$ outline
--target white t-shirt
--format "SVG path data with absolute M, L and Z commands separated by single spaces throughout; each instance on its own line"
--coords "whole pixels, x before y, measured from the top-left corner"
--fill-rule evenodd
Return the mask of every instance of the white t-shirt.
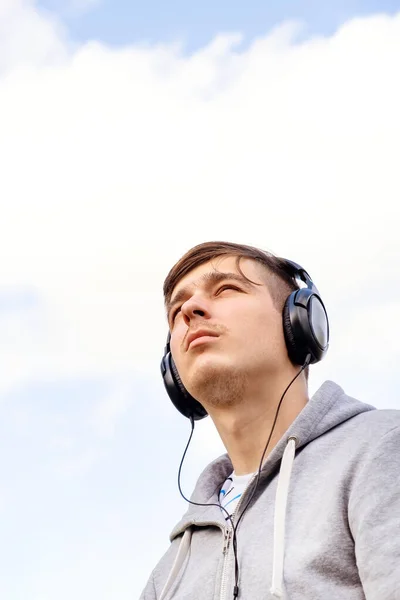
M 219 496 L 219 504 L 226 509 L 231 517 L 234 513 L 241 496 L 245 490 L 254 473 L 237 476 L 234 471 L 225 481 L 221 489 Z M 229 520 L 229 518 L 224 510 L 222 512 L 226 520 Z

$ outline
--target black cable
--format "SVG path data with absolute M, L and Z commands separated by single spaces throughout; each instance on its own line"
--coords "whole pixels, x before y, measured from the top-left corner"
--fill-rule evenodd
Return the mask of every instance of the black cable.
M 245 512 L 249 506 L 253 498 L 259 482 L 263 461 L 274 431 L 282 402 L 288 390 L 297 378 L 308 365 L 311 359 L 311 355 L 308 355 L 303 366 L 293 379 L 291 381 L 283 393 L 278 405 L 270 434 L 262 455 L 260 462 L 256 481 L 252 492 L 236 524 L 233 528 L 233 543 L 235 563 L 235 573 L 234 600 L 236 599 L 239 593 L 239 570 L 237 552 L 237 541 L 236 532 Z
M 212 504 L 204 503 L 200 503 L 189 500 L 183 493 L 181 487 L 180 482 L 181 470 L 183 465 L 184 459 L 191 441 L 193 435 L 195 424 L 194 418 L 191 415 L 190 419 L 191 425 L 191 432 L 185 449 L 181 460 L 178 472 L 178 485 L 179 491 L 184 500 L 191 504 L 199 506 L 215 506 L 223 510 L 227 515 L 231 523 L 232 528 L 233 530 L 233 522 L 231 517 L 226 509 L 219 504 L 211 503 Z
M 274 431 L 282 402 L 288 390 L 297 378 L 310 363 L 311 355 L 308 355 L 303 366 L 291 381 L 283 393 L 278 405 L 272 427 L 260 461 L 257 477 L 253 490 L 235 526 L 231 516 L 226 509 L 219 504 L 211 503 L 212 504 L 194 502 L 190 500 L 183 494 L 180 483 L 181 472 L 184 460 L 193 435 L 195 423 L 194 418 L 190 416 L 191 428 L 191 432 L 181 460 L 178 472 L 178 488 L 180 493 L 184 500 L 191 504 L 199 506 L 216 506 L 225 512 L 231 524 L 233 533 L 232 541 L 235 563 L 235 582 L 233 596 L 234 600 L 239 596 L 239 569 L 237 553 L 237 536 L 236 532 L 245 512 L 249 506 L 253 498 L 259 482 L 263 461 Z

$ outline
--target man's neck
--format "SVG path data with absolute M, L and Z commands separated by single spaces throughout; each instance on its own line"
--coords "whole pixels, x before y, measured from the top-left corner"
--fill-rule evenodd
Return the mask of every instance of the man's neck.
M 245 400 L 233 406 L 215 409 L 210 407 L 209 412 L 211 416 L 232 462 L 236 474 L 241 475 L 258 471 L 263 451 L 270 435 L 279 402 L 287 385 L 268 386 L 268 393 L 258 393 L 256 397 L 246 396 Z M 265 460 L 306 404 L 308 400 L 307 385 L 303 377 L 298 377 L 284 396 L 273 433 L 264 458 Z M 274 392 L 270 392 L 273 387 Z

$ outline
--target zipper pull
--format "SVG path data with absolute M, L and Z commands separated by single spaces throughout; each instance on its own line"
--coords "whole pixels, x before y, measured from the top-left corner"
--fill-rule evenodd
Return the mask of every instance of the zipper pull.
M 228 551 L 232 534 L 232 530 L 231 528 L 227 528 L 225 531 L 224 536 L 224 540 L 223 553 L 225 556 Z

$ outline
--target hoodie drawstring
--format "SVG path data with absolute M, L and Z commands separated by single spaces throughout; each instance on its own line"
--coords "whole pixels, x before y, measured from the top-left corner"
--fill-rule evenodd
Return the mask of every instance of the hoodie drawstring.
M 189 551 L 191 540 L 192 533 L 191 528 L 185 529 L 185 531 L 180 543 L 178 551 L 172 567 L 166 582 L 160 596 L 159 600 L 164 600 L 168 592 L 179 572 L 186 558 Z
M 274 525 L 274 535 L 273 556 L 272 579 L 270 591 L 273 597 L 282 598 L 283 594 L 283 573 L 284 561 L 286 509 L 292 469 L 296 447 L 296 438 L 290 437 L 282 457 L 277 487 L 275 504 Z M 185 529 L 185 531 L 180 543 L 178 551 L 166 582 L 160 596 L 159 600 L 164 600 L 180 570 L 188 554 L 190 547 L 192 532 L 191 528 Z
M 275 598 L 282 598 L 283 594 L 283 573 L 284 561 L 285 539 L 285 530 L 286 510 L 290 480 L 296 447 L 296 438 L 292 437 L 289 439 L 282 458 L 276 494 L 275 506 L 274 525 L 273 565 L 272 572 L 272 580 L 270 592 Z

